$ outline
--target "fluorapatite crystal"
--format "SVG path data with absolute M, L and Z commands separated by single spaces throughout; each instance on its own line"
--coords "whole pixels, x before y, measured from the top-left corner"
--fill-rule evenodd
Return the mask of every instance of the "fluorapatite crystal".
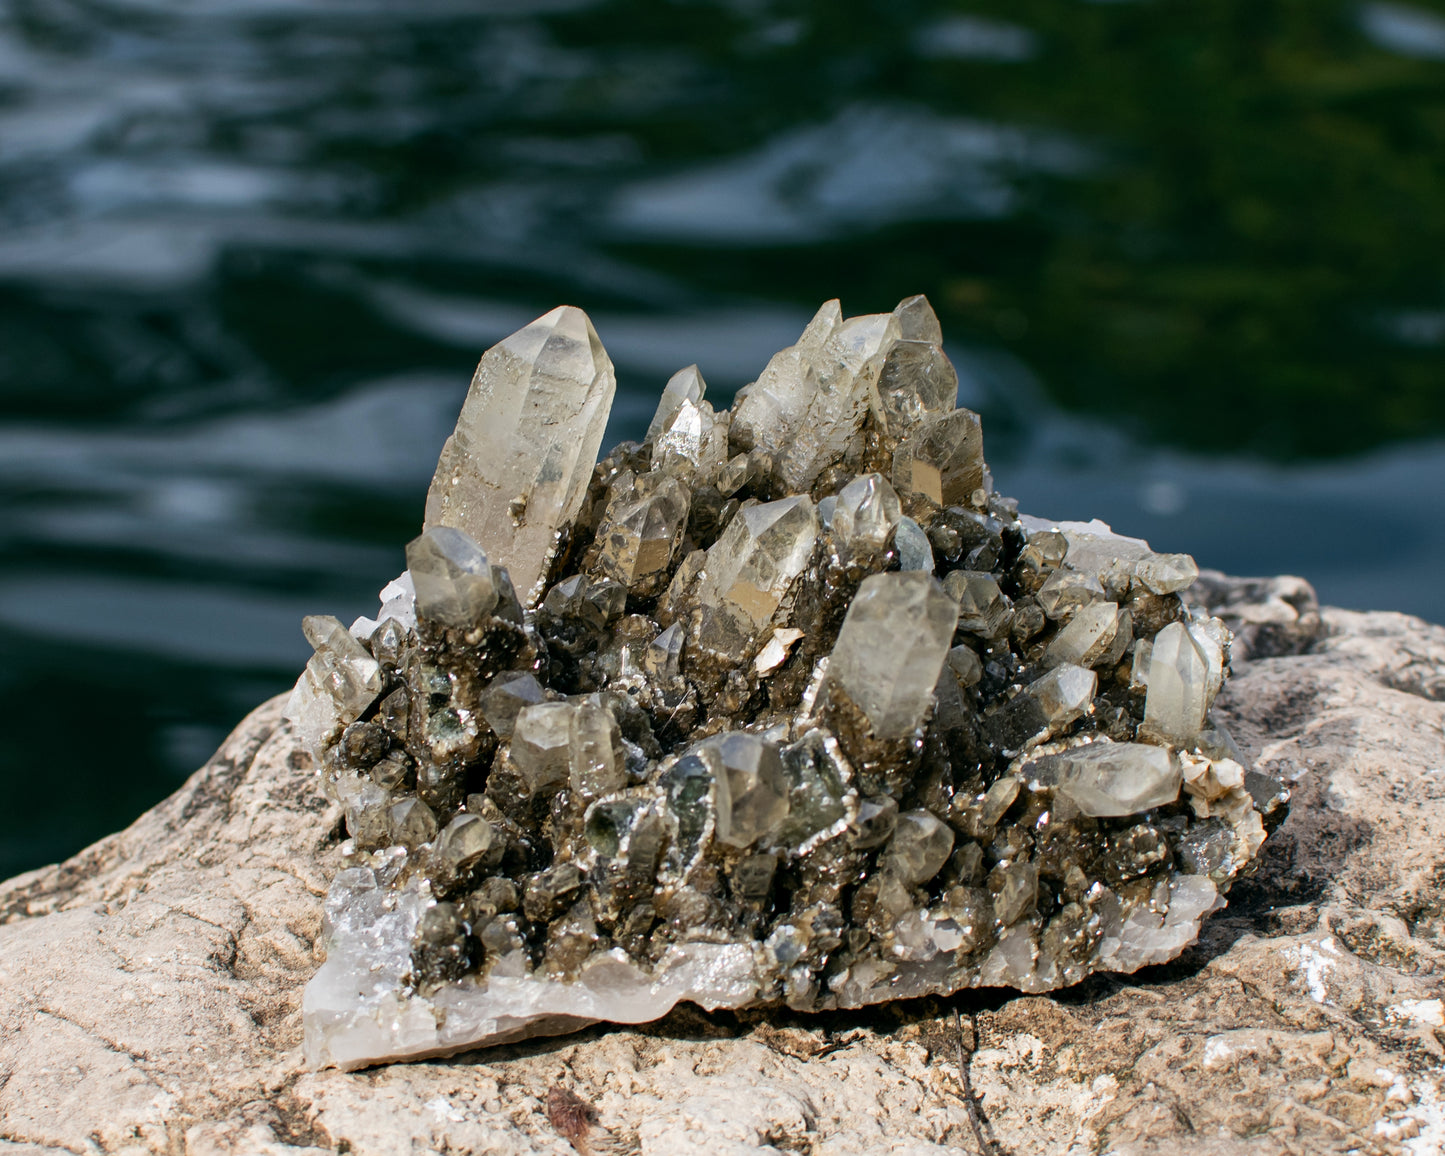
M 713 409 L 696 365 L 669 380 L 645 438 L 595 460 L 613 389 L 612 364 L 582 312 L 559 308 L 485 353 L 428 497 L 425 531 L 406 548 L 408 571 L 385 589 L 377 621 L 308 617 L 303 628 L 314 649 L 287 712 L 349 834 L 325 908 L 326 960 L 303 997 L 310 1063 L 353 1068 L 381 1060 L 439 1054 L 603 1020 L 649 1021 L 686 999 L 707 1007 L 841 1008 L 989 984 L 1036 992 L 1175 957 L 1284 815 L 1287 791 L 1251 768 L 1210 710 L 1229 670 L 1229 632 L 1181 601 L 1198 567 L 1093 523 L 1054 523 L 1022 516 L 992 489 L 978 415 L 956 406 L 957 381 L 928 301 L 913 296 L 890 313 L 847 319 L 835 300 L 722 412 Z

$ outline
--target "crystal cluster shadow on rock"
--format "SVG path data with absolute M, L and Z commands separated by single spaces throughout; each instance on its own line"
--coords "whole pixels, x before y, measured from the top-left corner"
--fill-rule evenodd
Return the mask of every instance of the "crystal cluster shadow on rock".
M 326 900 L 326 961 L 304 995 L 308 1062 L 352 1068 L 390 1058 L 434 1055 L 600 1021 L 647 1022 L 687 999 L 710 1009 L 781 1003 L 798 1010 L 842 1008 L 990 984 L 1038 992 L 1176 957 L 1284 815 L 1286 792 L 1251 769 L 1209 711 L 1229 668 L 1230 632 L 1180 599 L 1198 572 L 1189 556 L 1159 554 L 1097 522 L 1056 524 L 1024 516 L 992 488 L 977 414 L 956 407 L 957 380 L 928 301 L 915 296 L 890 313 L 845 319 L 833 300 L 725 411 L 713 410 L 695 365 L 669 380 L 645 439 L 595 460 L 616 382 L 610 361 L 585 313 L 564 306 L 486 352 L 428 495 L 424 532 L 406 548 L 407 571 L 384 590 L 378 620 L 306 619 L 314 652 L 287 711 L 347 819 L 344 863 Z

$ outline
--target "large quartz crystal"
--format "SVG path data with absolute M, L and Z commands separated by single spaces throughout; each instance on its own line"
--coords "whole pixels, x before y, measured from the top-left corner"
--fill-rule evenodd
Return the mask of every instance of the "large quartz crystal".
M 991 488 L 978 415 L 956 407 L 957 380 L 928 301 L 914 296 L 890 313 L 847 319 L 832 301 L 726 410 L 713 410 L 696 365 L 669 380 L 645 438 L 595 460 L 614 386 L 611 364 L 585 314 L 558 308 L 485 354 L 429 495 L 425 531 L 406 548 L 408 571 L 386 588 L 378 620 L 305 619 L 314 654 L 297 683 L 288 714 L 347 823 L 342 865 L 325 904 L 326 961 L 304 993 L 309 1062 L 353 1068 L 386 1059 L 434 1055 L 600 1021 L 645 1022 L 685 999 L 709 1008 L 783 1004 L 798 1010 L 845 1008 L 990 984 L 1037 992 L 1176 957 L 1283 816 L 1286 792 L 1249 768 L 1210 711 L 1229 669 L 1229 632 L 1180 600 L 1198 567 L 1098 524 L 1024 518 Z
M 583 502 L 615 392 L 614 368 L 585 312 L 562 305 L 488 350 L 478 365 L 456 429 L 443 448 L 426 503 L 425 527 L 450 526 L 466 532 L 496 564 L 506 567 L 528 603 L 534 602 L 558 547 L 559 534 L 568 529 Z

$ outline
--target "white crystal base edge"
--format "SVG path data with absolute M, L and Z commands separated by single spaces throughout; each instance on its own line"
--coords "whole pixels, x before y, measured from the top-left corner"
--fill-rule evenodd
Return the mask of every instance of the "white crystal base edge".
M 412 937 L 428 897 L 412 887 L 395 893 L 379 885 L 371 868 L 349 868 L 337 874 L 326 903 L 327 960 L 308 984 L 303 997 L 304 1049 L 308 1067 L 352 1070 L 389 1061 L 435 1057 L 535 1036 L 568 1032 L 595 1022 L 640 1023 L 658 1019 L 684 1000 L 708 1009 L 743 1007 L 759 1001 L 762 945 L 693 943 L 672 947 L 649 976 L 618 951 L 593 956 L 574 982 L 548 980 L 526 975 L 519 959 L 501 959 L 486 978 L 455 981 L 424 997 L 407 987 Z M 1202 919 L 1226 904 L 1213 883 L 1206 877 L 1176 874 L 1170 879 L 1167 910 L 1134 912 L 1126 921 L 1105 913 L 1104 937 L 1089 970 L 1128 972 L 1172 959 L 1196 939 Z M 898 933 L 897 961 L 890 971 L 875 963 L 876 974 L 860 965 L 840 978 L 826 1004 L 840 1009 L 952 991 L 959 987 L 953 953 L 962 942 L 958 925 L 920 913 Z M 1033 994 L 1079 979 L 1064 979 L 1038 949 L 1038 920 L 1006 928 L 968 982 L 971 987 L 1005 986 Z

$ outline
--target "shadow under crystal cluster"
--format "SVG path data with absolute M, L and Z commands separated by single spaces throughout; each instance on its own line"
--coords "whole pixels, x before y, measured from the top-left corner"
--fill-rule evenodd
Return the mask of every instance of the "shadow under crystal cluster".
M 800 1010 L 841 1008 L 989 984 L 1037 992 L 1177 956 L 1285 812 L 1281 785 L 1252 771 L 1209 710 L 1228 670 L 1230 634 L 1180 599 L 1198 572 L 1189 556 L 1159 554 L 1097 522 L 1057 524 L 1025 516 L 992 489 L 977 414 L 956 407 L 957 381 L 928 301 L 915 296 L 890 313 L 845 319 L 833 300 L 725 411 L 712 408 L 696 365 L 669 380 L 645 438 L 596 459 L 616 382 L 611 363 L 585 313 L 558 308 L 485 353 L 428 495 L 426 524 L 375 620 L 306 619 L 314 652 L 287 711 L 344 814 L 349 839 L 326 905 L 327 960 L 304 995 L 309 1062 L 350 1068 L 389 1058 L 437 1054 L 598 1021 L 645 1022 L 687 999 L 709 1008 L 781 1003 Z

